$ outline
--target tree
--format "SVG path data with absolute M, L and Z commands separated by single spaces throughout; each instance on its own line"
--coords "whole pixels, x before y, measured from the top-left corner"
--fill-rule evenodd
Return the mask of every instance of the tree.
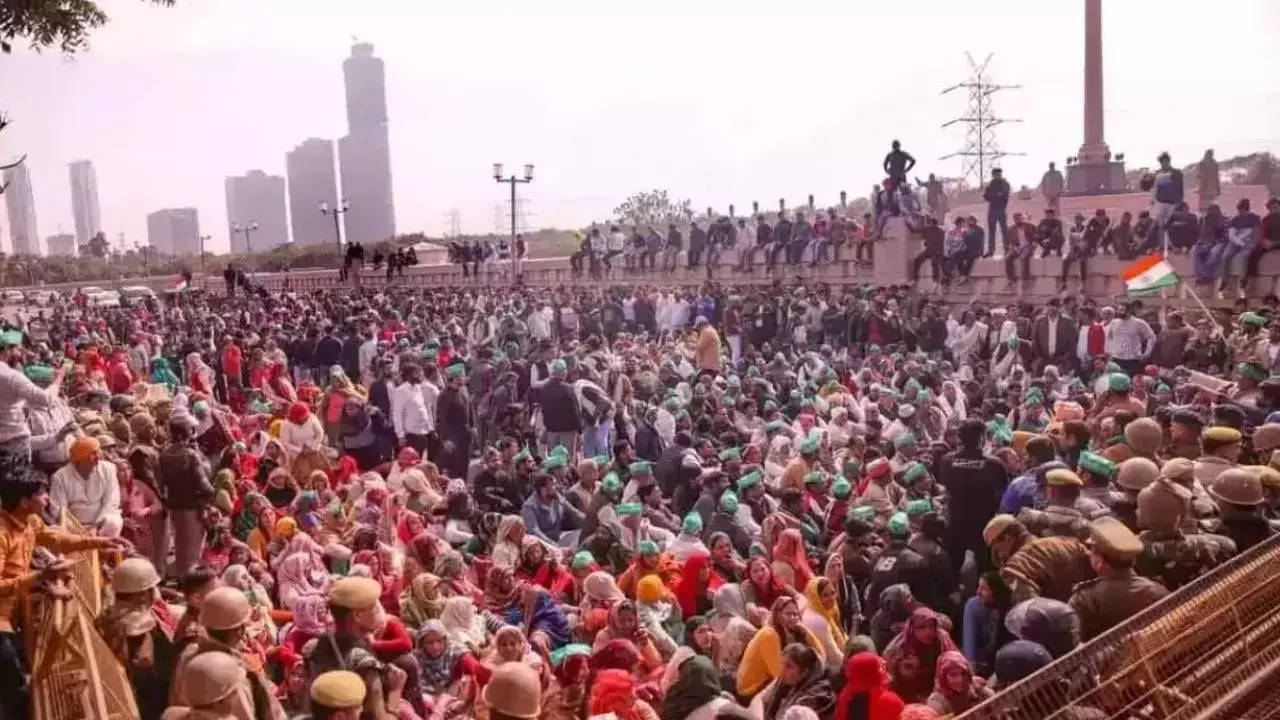
M 651 226 L 655 228 L 661 228 L 669 224 L 687 220 L 695 215 L 689 199 L 673 201 L 666 190 L 654 190 L 634 193 L 613 210 L 613 215 L 618 222 L 629 225 Z
M 105 259 L 111 249 L 109 241 L 107 240 L 104 232 L 99 231 L 98 233 L 91 237 L 87 243 L 79 248 L 81 257 L 92 257 L 100 259 Z
M 0 162 L 0 173 L 20 165 L 25 161 L 26 156 L 24 155 L 13 162 L 5 164 Z M 0 131 L 3 131 L 5 127 L 9 124 L 8 119 L 5 115 L 0 114 Z M 0 194 L 3 194 L 9 184 L 0 179 Z
M 0 52 L 11 53 L 14 39 L 27 39 L 32 49 L 39 51 L 56 46 L 62 53 L 73 54 L 87 48 L 89 32 L 105 24 L 109 18 L 94 0 L 0 0 Z M 159 5 L 171 6 L 175 0 L 146 0 Z

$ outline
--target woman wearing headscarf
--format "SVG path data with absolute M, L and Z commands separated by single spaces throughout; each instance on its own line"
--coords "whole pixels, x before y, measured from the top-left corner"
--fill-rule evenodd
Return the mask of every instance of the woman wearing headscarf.
M 835 672 L 839 671 L 848 637 L 842 624 L 835 585 L 824 576 L 813 577 L 806 586 L 804 594 L 806 606 L 802 614 L 802 624 L 813 633 L 821 642 L 827 657 L 828 668 Z
M 662 720 L 714 720 L 721 711 L 736 704 L 722 695 L 717 671 L 709 659 L 701 656 L 690 656 L 678 665 L 676 677 L 665 694 L 662 710 Z
M 735 583 L 720 586 L 715 592 L 713 598 L 713 608 L 709 616 L 709 623 L 718 638 L 716 655 L 714 659 L 717 670 L 723 676 L 732 677 L 741 660 L 742 656 L 758 629 L 747 617 L 745 601 L 741 587 Z
M 791 588 L 797 589 L 806 587 L 813 576 L 805 552 L 803 538 L 799 530 L 795 528 L 787 528 L 780 533 L 772 551 L 772 569 L 775 577 Z
M 658 650 L 664 659 L 669 659 L 676 650 L 683 631 L 683 623 L 678 609 L 674 607 L 668 591 L 655 576 L 646 576 L 637 586 L 636 608 L 641 626 L 648 632 Z
M 935 676 L 934 690 L 927 700 L 927 705 L 941 716 L 958 716 L 994 694 L 980 678 L 975 678 L 969 665 L 963 654 L 957 651 L 946 651 L 938 658 Z
M 566 591 L 572 584 L 572 577 L 560 564 L 554 555 L 542 541 L 531 535 L 525 535 L 523 539 L 520 562 L 515 573 L 518 578 L 548 590 L 554 599 L 558 601 L 564 596 Z
M 329 613 L 327 596 L 314 594 L 293 596 L 288 607 L 292 614 L 292 621 L 288 632 L 285 636 L 282 644 L 291 650 L 300 653 L 307 642 L 323 635 L 332 629 L 332 620 Z
M 222 584 L 240 589 L 250 603 L 251 613 L 246 629 L 246 634 L 265 647 L 276 645 L 277 631 L 272 615 L 272 608 L 268 592 L 255 580 L 250 572 L 244 565 L 233 564 L 228 566 L 222 575 Z
M 450 642 L 445 626 L 438 620 L 431 620 L 424 625 L 418 634 L 413 654 L 419 669 L 419 688 L 428 697 L 431 705 L 441 703 L 446 707 L 462 695 L 461 681 L 467 670 L 475 670 L 463 660 L 470 657 L 465 648 Z
M 419 573 L 399 596 L 399 615 L 407 627 L 415 631 L 419 629 L 429 620 L 439 618 L 445 606 L 445 600 L 440 591 L 441 580 L 438 576 L 428 573 Z
M 571 639 L 571 634 L 567 617 L 545 588 L 525 584 L 523 588 L 522 606 L 527 634 L 533 644 L 541 650 L 550 651 L 568 644 Z
M 473 601 L 468 597 L 455 596 L 445 599 L 439 619 L 445 627 L 450 641 L 463 647 L 478 658 L 488 646 L 488 633 L 484 618 L 477 613 Z
M 352 383 L 340 365 L 333 365 L 329 372 L 329 385 L 320 403 L 319 408 L 322 415 L 324 433 L 332 446 L 339 447 L 342 430 L 342 417 L 347 400 L 352 397 L 364 399 L 363 390 Z
M 402 583 L 399 574 L 385 562 L 381 552 L 375 550 L 364 550 L 353 554 L 351 560 L 353 565 L 364 565 L 370 568 L 371 577 L 379 582 L 382 588 L 380 601 L 384 609 L 391 614 L 397 614 L 399 609 L 399 598 L 402 587 Z
M 791 595 L 785 595 L 777 599 L 771 607 L 770 624 L 760 629 L 747 646 L 736 674 L 736 687 L 738 695 L 744 698 L 753 696 L 762 690 L 768 682 L 781 676 L 783 668 L 782 649 L 791 643 L 798 643 L 812 648 L 818 655 L 821 661 L 825 661 L 825 654 L 820 642 L 813 634 L 801 624 L 801 612 L 797 602 Z
M 380 410 L 367 404 L 360 396 L 346 396 L 340 420 L 340 435 L 338 448 L 355 459 L 358 467 L 362 472 L 371 470 L 391 460 L 391 455 L 395 442 L 395 434 L 388 420 Z
M 836 695 L 828 680 L 825 665 L 820 655 L 812 649 L 802 644 L 794 643 L 783 648 L 783 668 L 780 677 L 763 694 L 764 718 L 781 718 L 784 712 L 793 707 L 802 707 L 810 709 L 820 717 L 828 717 L 835 708 Z
M 680 578 L 673 589 L 682 617 L 686 620 L 695 616 L 704 615 L 712 609 L 712 593 L 724 582 L 710 569 L 710 558 L 708 554 L 696 553 L 689 556 L 681 569 Z
M 199 353 L 193 352 L 188 354 L 185 359 L 185 369 L 187 384 L 191 387 L 193 392 L 212 397 L 214 392 L 214 370 L 204 362 Z
M 728 534 L 723 532 L 714 532 L 709 536 L 707 544 L 709 549 L 711 566 L 714 573 L 728 583 L 737 583 L 742 581 L 746 570 L 746 565 L 738 555 Z
M 650 705 L 636 696 L 636 682 L 631 674 L 623 670 L 608 669 L 598 673 L 591 688 L 588 706 L 589 715 L 598 715 L 611 713 L 619 720 L 659 720 L 658 715 Z
M 288 507 L 298 495 L 297 483 L 290 474 L 285 457 L 283 446 L 277 441 L 272 440 L 268 445 L 268 452 L 274 457 L 264 457 L 258 466 L 259 481 L 264 487 L 263 493 L 276 509 L 282 510 Z
M 668 554 L 661 552 L 657 544 L 651 540 L 642 540 L 637 545 L 637 552 L 633 557 L 631 563 L 618 579 L 618 586 L 629 598 L 634 596 L 636 585 L 640 579 L 649 575 L 657 575 L 665 586 L 671 587 L 680 578 L 680 570 L 673 558 Z
M 889 678 L 882 659 L 873 652 L 860 652 L 851 656 L 845 665 L 845 683 L 837 699 L 833 720 L 897 720 L 905 706 L 904 701 L 889 688 Z
M 523 519 L 517 515 L 505 515 L 499 524 L 493 547 L 490 555 L 493 566 L 509 569 L 514 569 L 520 559 L 520 552 L 526 528 Z
M 175 393 L 180 382 L 178 378 L 170 368 L 168 361 L 162 357 L 155 357 L 151 363 L 151 367 L 150 382 L 154 384 L 161 384 L 167 387 L 171 395 Z
M 526 619 L 523 603 L 523 593 L 525 584 L 517 581 L 511 569 L 494 566 L 488 572 L 485 579 L 484 595 L 485 609 L 507 624 L 523 627 Z
M 949 633 L 941 625 L 939 616 L 928 607 L 917 607 L 912 613 L 905 626 L 884 651 L 885 660 L 889 669 L 895 691 L 906 701 L 919 702 L 926 700 L 933 687 L 938 659 L 943 653 L 956 649 Z M 913 664 L 914 659 L 915 672 L 908 672 L 904 669 Z
M 754 556 L 748 563 L 745 581 L 740 584 L 747 606 L 747 617 L 754 623 L 760 623 L 767 614 L 769 609 L 780 598 L 795 595 L 794 590 L 783 583 L 775 576 L 769 561 L 761 556 Z
M 331 579 L 326 569 L 315 553 L 309 551 L 293 553 L 282 559 L 276 569 L 277 596 L 282 607 L 293 610 L 293 600 L 298 597 L 313 595 L 323 596 L 327 594 Z
M 280 440 L 288 454 L 294 479 L 301 484 L 309 479 L 313 471 L 327 469 L 328 463 L 321 453 L 321 449 L 325 442 L 323 427 L 307 405 L 301 402 L 295 402 L 290 407 L 280 431 Z
M 485 602 L 484 591 L 473 582 L 469 576 L 469 571 L 461 554 L 452 550 L 447 550 L 440 554 L 435 563 L 435 574 L 441 578 L 441 594 L 446 597 L 457 596 L 469 597 L 480 606 Z
M 590 649 L 587 645 L 572 644 L 551 653 L 550 658 L 552 666 L 552 682 L 543 695 L 541 720 L 579 720 L 584 709 L 590 688 Z
M 625 640 L 632 644 L 640 655 L 640 674 L 646 677 L 664 666 L 662 657 L 653 641 L 643 630 L 639 620 L 639 615 L 634 602 L 630 600 L 622 600 L 610 608 L 607 626 L 596 635 L 593 647 L 598 650 L 604 647 L 613 640 Z
M 903 583 L 889 586 L 882 591 L 878 600 L 878 609 L 872 617 L 870 633 L 876 648 L 883 651 L 896 636 L 900 633 L 918 604 L 907 584 Z

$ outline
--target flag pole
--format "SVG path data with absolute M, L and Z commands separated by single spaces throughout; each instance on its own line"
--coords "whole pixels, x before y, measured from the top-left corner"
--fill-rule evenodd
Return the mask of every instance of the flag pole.
M 1191 296 L 1194 299 L 1213 325 L 1218 334 L 1225 337 L 1222 327 L 1218 324 L 1212 313 L 1203 302 L 1193 288 L 1184 281 L 1182 281 L 1184 287 Z

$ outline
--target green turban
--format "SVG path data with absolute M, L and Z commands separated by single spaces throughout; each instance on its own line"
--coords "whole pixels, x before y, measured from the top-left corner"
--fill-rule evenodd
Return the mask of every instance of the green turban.
M 933 509 L 932 502 L 928 499 L 918 499 L 909 502 L 906 507 L 906 514 L 911 517 L 919 516 L 932 510 Z
M 642 460 L 631 463 L 628 467 L 629 472 L 633 475 L 643 475 L 652 473 L 653 463 Z
M 735 513 L 739 507 L 739 501 L 736 495 L 731 491 L 726 490 L 721 496 L 719 501 L 719 505 L 721 509 L 729 513 Z
M 719 453 L 718 457 L 721 462 L 729 462 L 736 461 L 741 459 L 741 450 L 736 447 L 730 448 L 724 450 Z
M 611 472 L 605 476 L 601 484 L 601 490 L 607 494 L 613 494 L 622 491 L 622 483 L 616 473 Z
M 908 445 L 914 445 L 917 441 L 913 433 L 907 432 L 898 436 L 894 439 L 893 444 L 895 449 L 901 448 Z
M 925 477 L 928 473 L 927 467 L 922 462 L 915 462 L 906 470 L 903 476 L 903 480 L 907 483 L 911 483 L 918 479 Z
M 642 514 L 643 510 L 642 504 L 637 502 L 631 503 L 622 503 L 615 506 L 615 511 L 619 517 L 623 517 L 636 516 Z
M 1131 381 L 1128 375 L 1121 372 L 1108 374 L 1107 384 L 1110 391 L 1117 392 L 1128 392 L 1131 388 Z
M 825 478 L 821 472 L 812 472 L 804 477 L 804 484 L 808 485 L 811 484 L 819 484 L 825 482 Z
M 463 376 L 467 370 L 463 363 L 454 363 L 447 367 L 446 373 L 450 377 L 455 378 Z
M 850 516 L 866 522 L 872 521 L 876 517 L 876 512 L 874 508 L 866 505 L 862 505 L 851 508 L 848 514 Z
M 690 512 L 683 518 L 682 525 L 682 532 L 689 534 L 697 534 L 701 533 L 703 526 L 701 516 L 696 512 Z
M 910 530 L 907 513 L 901 512 L 897 512 L 890 517 L 886 528 L 889 535 L 896 537 L 903 537 L 909 534 Z
M 649 540 L 642 540 L 637 545 L 637 549 L 640 555 L 645 556 L 651 556 L 659 554 L 659 548 L 656 542 Z
M 1078 462 L 1078 469 L 1106 479 L 1110 478 L 1115 474 L 1116 468 L 1116 463 L 1100 455 L 1087 451 L 1081 453 Z
M 843 499 L 851 494 L 852 488 L 851 484 L 843 478 L 839 478 L 832 486 L 832 492 L 834 496 L 839 499 Z
M 761 482 L 763 478 L 762 472 L 758 470 L 754 470 L 745 474 L 738 479 L 736 484 L 739 491 L 743 491 Z
M 559 468 L 567 467 L 567 462 L 565 457 L 557 454 L 551 454 L 542 462 L 541 469 L 544 471 L 550 471 Z
M 800 445 L 799 449 L 802 454 L 814 454 L 818 452 L 820 443 L 819 435 L 816 433 L 810 433 Z
M 559 666 L 568 658 L 575 655 L 589 656 L 591 653 L 591 647 L 587 645 L 574 643 L 563 646 L 549 653 L 549 658 L 553 666 Z
M 583 570 L 592 566 L 595 562 L 594 556 L 588 551 L 583 550 L 576 553 L 572 556 L 571 567 L 574 570 Z

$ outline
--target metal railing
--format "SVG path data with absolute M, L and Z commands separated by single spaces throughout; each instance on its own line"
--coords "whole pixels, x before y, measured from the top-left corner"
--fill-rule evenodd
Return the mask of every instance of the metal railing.
M 962 715 L 967 720 L 1075 720 L 1196 720 L 1241 718 L 1241 703 L 1274 703 L 1279 712 L 1255 717 L 1280 717 L 1280 587 L 1280 535 L 1240 555 Z
M 63 600 L 39 593 L 25 595 L 23 606 L 23 627 L 31 678 L 31 703 L 35 720 L 137 720 L 139 714 L 131 684 L 123 667 L 95 627 L 95 620 L 103 607 L 103 585 L 98 551 L 83 551 L 67 555 L 73 564 L 70 573 L 71 598 Z M 74 517 L 64 511 L 61 527 L 68 532 L 83 533 L 84 529 Z

